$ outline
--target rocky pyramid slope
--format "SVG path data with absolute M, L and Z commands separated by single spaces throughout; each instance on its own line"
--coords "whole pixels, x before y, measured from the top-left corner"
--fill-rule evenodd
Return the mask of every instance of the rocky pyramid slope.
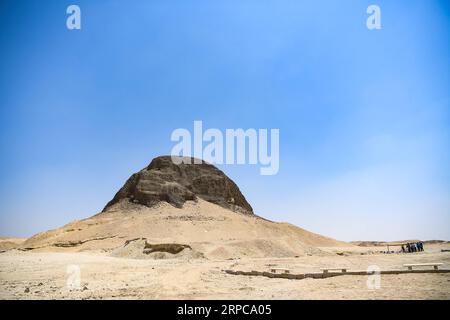
M 238 211 L 247 214 L 253 214 L 253 209 L 242 194 L 237 185 L 220 170 L 213 166 L 203 161 L 199 164 L 193 164 L 193 158 L 184 158 L 186 163 L 176 164 L 172 161 L 171 156 L 162 156 L 156 158 L 151 161 L 150 165 L 137 173 L 133 174 L 110 202 L 108 203 L 103 211 L 106 211 L 115 204 L 124 200 L 150 207 L 162 201 L 164 201 L 176 207 L 181 208 L 186 201 L 193 200 L 200 198 L 206 201 L 211 202 L 233 211 Z

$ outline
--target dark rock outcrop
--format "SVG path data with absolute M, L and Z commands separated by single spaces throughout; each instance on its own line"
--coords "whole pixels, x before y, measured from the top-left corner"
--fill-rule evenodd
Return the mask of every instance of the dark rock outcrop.
M 170 156 L 161 156 L 152 160 L 149 166 L 131 176 L 125 184 L 117 193 L 114 197 L 106 206 L 103 211 L 107 211 L 111 206 L 123 200 L 147 206 L 153 206 L 159 202 L 164 201 L 180 208 L 187 200 L 195 200 L 198 198 L 211 202 L 234 211 L 246 214 L 253 214 L 253 209 L 242 194 L 236 184 L 230 179 L 220 170 L 212 165 L 205 162 L 198 164 L 194 164 L 194 162 L 175 164 Z M 186 159 L 193 160 L 193 158 L 183 158 Z

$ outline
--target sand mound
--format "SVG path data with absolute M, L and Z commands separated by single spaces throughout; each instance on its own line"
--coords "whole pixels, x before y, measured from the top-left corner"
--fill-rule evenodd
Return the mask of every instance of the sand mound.
M 192 165 L 173 165 L 165 156 L 153 160 L 149 167 L 132 176 L 109 204 L 104 211 L 88 219 L 72 222 L 63 227 L 38 234 L 25 241 L 18 249 L 25 250 L 80 251 L 90 250 L 105 251 L 115 256 L 142 258 L 195 258 L 202 257 L 218 259 L 226 259 L 244 257 L 289 257 L 324 253 L 316 247 L 352 246 L 350 244 L 315 234 L 286 223 L 275 223 L 256 216 L 235 184 L 219 170 L 208 164 Z M 187 194 L 187 190 L 193 194 L 192 200 L 180 195 Z
M 3 252 L 9 250 L 14 249 L 20 246 L 26 239 L 22 238 L 14 238 L 0 237 L 0 252 Z
M 278 223 L 265 220 L 253 215 L 238 214 L 215 204 L 199 199 L 197 202 L 191 201 L 186 202 L 182 208 L 176 208 L 167 203 L 162 203 L 155 207 L 142 207 L 138 210 L 119 211 L 109 211 L 85 220 L 72 222 L 64 227 L 38 234 L 24 242 L 21 246 L 22 250 L 82 251 L 91 250 L 115 252 L 114 255 L 132 257 L 136 254 L 130 249 L 137 245 L 136 258 L 148 258 L 143 252 L 146 243 L 132 240 L 145 238 L 148 245 L 167 244 L 177 244 L 189 246 L 192 251 L 204 254 L 206 258 L 225 259 L 244 257 L 288 257 L 322 253 L 317 247 L 350 246 L 349 244 L 315 234 L 286 223 Z M 162 256 L 154 246 L 150 255 L 158 257 Z M 164 256 L 169 256 L 173 250 L 166 247 L 167 252 Z M 126 241 L 130 242 L 125 246 Z

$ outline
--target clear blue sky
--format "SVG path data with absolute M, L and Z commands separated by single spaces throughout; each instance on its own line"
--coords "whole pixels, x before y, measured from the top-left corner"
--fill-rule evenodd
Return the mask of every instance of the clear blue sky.
M 280 128 L 280 172 L 274 176 L 259 176 L 259 167 L 247 165 L 221 167 L 239 186 L 258 214 L 273 220 L 290 222 L 315 232 L 345 240 L 370 239 L 389 240 L 411 238 L 429 239 L 433 238 L 450 239 L 450 49 L 450 5 L 448 1 L 349 1 L 229 1 L 166 1 L 31 1 L 16 0 L 0 2 L 0 236 L 28 236 L 99 212 L 130 175 L 147 165 L 153 157 L 169 153 L 173 145 L 169 136 L 175 128 L 192 128 L 193 120 L 202 120 L 207 128 Z M 366 7 L 371 4 L 380 5 L 382 14 L 382 30 L 371 31 L 366 28 Z M 66 28 L 66 7 L 78 3 L 82 12 L 82 30 L 70 31 Z

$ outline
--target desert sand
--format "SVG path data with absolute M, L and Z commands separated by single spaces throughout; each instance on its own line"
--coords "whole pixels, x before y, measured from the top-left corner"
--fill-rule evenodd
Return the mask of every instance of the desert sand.
M 291 268 L 293 272 L 320 272 L 319 268 L 325 266 L 344 266 L 357 270 L 366 270 L 369 265 L 377 265 L 382 269 L 402 269 L 402 263 L 416 263 L 434 261 L 445 262 L 444 268 L 450 268 L 450 252 L 440 252 L 444 245 L 428 245 L 425 252 L 406 254 L 387 254 L 375 253 L 380 247 L 361 248 L 349 247 L 335 253 L 336 248 L 321 248 L 326 254 L 317 256 L 311 255 L 295 258 L 246 258 L 229 260 L 211 259 L 137 259 L 112 257 L 105 253 L 25 252 L 14 250 L 0 254 L 0 299 L 450 299 L 450 274 L 419 274 L 381 275 L 380 289 L 368 289 L 367 284 L 368 276 L 340 276 L 323 279 L 308 279 L 300 280 L 276 279 L 254 276 L 237 276 L 224 273 L 223 269 L 268 271 L 271 266 Z M 67 269 L 68 265 L 79 265 L 81 272 L 81 286 L 79 290 L 70 290 L 66 283 L 68 278 Z
M 442 269 L 450 269 L 450 259 L 449 244 L 445 242 L 426 243 L 425 252 L 383 254 L 386 249 L 381 242 L 363 242 L 348 243 L 314 233 L 288 223 L 273 222 L 256 215 L 236 184 L 218 169 L 206 163 L 199 165 L 174 165 L 167 156 L 153 159 L 150 165 L 132 176 L 102 211 L 86 219 L 72 222 L 62 227 L 37 234 L 28 239 L 0 238 L 0 299 L 450 299 L 450 273 L 381 274 L 380 288 L 367 287 L 368 275 L 345 275 L 321 279 L 286 279 L 227 274 L 224 270 L 266 272 L 273 268 L 287 268 L 294 274 L 316 272 L 325 267 L 340 267 L 356 271 L 365 271 L 372 265 L 384 270 L 402 270 L 404 263 L 443 262 Z M 78 282 L 74 287 L 74 275 Z

